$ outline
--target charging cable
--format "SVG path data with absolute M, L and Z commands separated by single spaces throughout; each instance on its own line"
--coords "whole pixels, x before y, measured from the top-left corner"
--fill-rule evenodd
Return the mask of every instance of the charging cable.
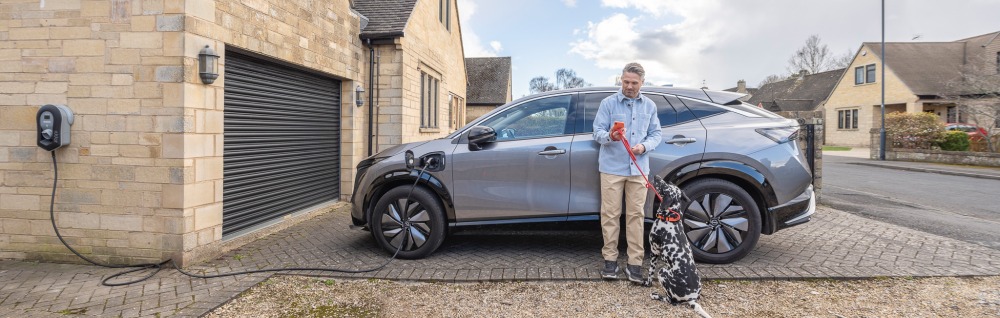
M 161 270 L 165 264 L 169 263 L 179 272 L 190 277 L 206 279 L 267 272 L 302 271 L 317 271 L 351 273 L 360 273 L 376 271 L 382 269 L 395 259 L 406 244 L 409 235 L 405 235 L 410 230 L 411 224 L 404 224 L 402 230 L 404 238 L 391 258 L 378 266 L 368 269 L 351 270 L 347 269 L 325 268 L 296 267 L 254 270 L 208 275 L 199 275 L 182 270 L 173 259 L 168 259 L 158 263 L 148 263 L 133 265 L 122 265 L 102 264 L 84 256 L 69 245 L 61 235 L 55 221 L 54 208 L 54 200 L 56 192 L 58 179 L 58 168 L 55 151 L 50 151 L 53 163 L 54 177 L 52 193 L 50 204 L 50 214 L 53 227 L 60 242 L 77 256 L 93 265 L 110 268 L 133 268 L 107 277 L 100 282 L 105 286 L 122 286 L 142 282 L 149 279 Z M 115 283 L 109 281 L 121 276 L 144 270 L 153 270 L 151 273 L 140 279 Z M 427 168 L 433 164 L 435 158 L 428 158 L 427 162 L 423 165 L 405 200 L 407 211 L 410 203 L 410 196 Z

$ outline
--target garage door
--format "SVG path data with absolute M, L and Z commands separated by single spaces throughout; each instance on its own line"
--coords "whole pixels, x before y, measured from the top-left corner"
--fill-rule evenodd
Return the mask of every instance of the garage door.
M 223 236 L 237 235 L 277 221 L 280 217 L 313 206 L 338 199 L 340 194 L 340 150 L 340 82 L 321 75 L 238 52 L 226 51 L 224 102 L 224 173 L 223 196 Z

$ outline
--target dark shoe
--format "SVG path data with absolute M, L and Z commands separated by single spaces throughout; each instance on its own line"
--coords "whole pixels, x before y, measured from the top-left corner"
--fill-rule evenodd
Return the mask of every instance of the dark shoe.
M 604 267 L 601 271 L 602 278 L 607 279 L 617 279 L 618 277 L 619 266 L 618 266 L 617 262 L 613 261 L 607 261 L 606 259 Z
M 641 266 L 637 265 L 627 265 L 625 269 L 625 273 L 628 280 L 632 282 L 640 285 L 645 283 L 646 278 L 642 275 L 641 270 L 642 272 Z

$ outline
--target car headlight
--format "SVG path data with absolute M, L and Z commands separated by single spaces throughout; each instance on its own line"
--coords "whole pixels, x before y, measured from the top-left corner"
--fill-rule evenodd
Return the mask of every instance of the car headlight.
M 756 129 L 757 132 L 766 137 L 780 144 L 788 142 L 796 139 L 799 131 L 799 127 L 794 126 L 792 127 L 768 128 L 762 128 Z

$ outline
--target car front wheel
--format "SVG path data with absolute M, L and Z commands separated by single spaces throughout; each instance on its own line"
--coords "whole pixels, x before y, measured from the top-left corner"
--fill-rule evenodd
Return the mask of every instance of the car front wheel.
M 757 205 L 747 192 L 732 182 L 719 179 L 703 179 L 685 186 L 685 192 L 691 200 L 685 208 L 684 219 L 685 230 L 692 247 L 695 259 L 700 262 L 718 264 L 732 263 L 746 256 L 755 247 L 761 232 L 761 216 Z
M 433 193 L 425 188 L 419 187 L 412 188 L 412 194 L 410 186 L 401 186 L 392 189 L 381 196 L 370 219 L 372 233 L 379 245 L 388 252 L 394 254 L 399 250 L 398 257 L 405 259 L 418 259 L 428 256 L 438 248 L 444 240 L 446 223 L 444 219 L 443 209 Z

